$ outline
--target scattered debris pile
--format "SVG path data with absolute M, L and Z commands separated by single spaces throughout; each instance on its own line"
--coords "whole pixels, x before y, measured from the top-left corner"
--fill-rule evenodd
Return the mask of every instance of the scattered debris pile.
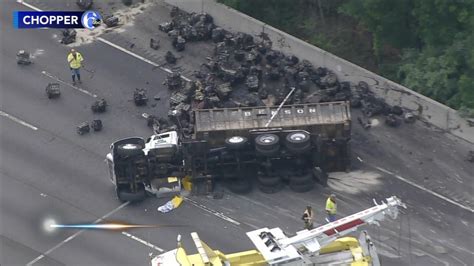
M 91 9 L 93 4 L 93 0 L 76 0 L 76 3 L 79 8 L 83 10 L 87 10 Z
M 61 43 L 67 45 L 75 42 L 76 40 L 76 36 L 77 34 L 76 30 L 72 29 L 64 29 L 63 31 L 62 29 L 62 34 Z
M 160 41 L 153 38 L 151 38 L 150 41 L 150 48 L 155 49 L 153 50 L 158 50 L 160 46 Z
M 115 16 L 111 15 L 107 16 L 103 19 L 104 23 L 107 27 L 114 27 L 118 25 L 119 23 L 119 18 Z
M 91 109 L 93 113 L 104 113 L 106 111 L 107 103 L 105 99 L 101 99 L 96 101 L 91 105 Z
M 77 134 L 82 135 L 83 135 L 90 132 L 90 126 L 88 122 L 84 122 L 80 124 L 76 127 L 76 130 Z
M 97 131 L 101 131 L 103 127 L 102 121 L 100 119 L 96 119 L 92 121 L 91 126 L 93 130 L 97 132 Z
M 32 63 L 30 56 L 30 53 L 24 50 L 19 50 L 16 55 L 17 63 L 17 64 L 22 65 L 28 65 Z
M 474 163 L 474 151 L 470 151 L 468 152 L 467 161 L 468 161 L 472 163 Z
M 338 101 L 350 101 L 353 108 L 360 108 L 364 116 L 357 119 L 365 129 L 371 128 L 370 118 L 380 115 L 385 116 L 385 124 L 392 127 L 398 127 L 402 122 L 411 123 L 416 119 L 412 113 L 407 113 L 399 106 L 390 106 L 382 99 L 375 96 L 367 83 L 362 81 L 357 84 L 339 81 L 335 73 L 326 68 L 314 66 L 308 61 L 272 49 L 272 41 L 263 33 L 256 37 L 242 32 L 234 33 L 225 30 L 213 24 L 213 18 L 207 13 L 187 13 L 175 7 L 171 11 L 171 21 L 160 24 L 158 29 L 167 33 L 171 40 L 173 47 L 178 51 L 184 50 L 186 42 L 209 41 L 214 42 L 214 53 L 194 74 L 196 80 L 187 82 L 179 78 L 180 74 L 176 72 L 169 74 L 165 82 L 173 93 L 170 102 L 170 115 L 185 123 L 181 123 L 180 129 L 189 131 L 184 125 L 192 125 L 192 117 L 188 112 L 193 109 L 268 106 L 281 104 L 292 88 L 296 88 L 293 93 L 287 100 L 285 104 L 316 103 Z M 169 51 L 165 57 L 167 63 L 174 64 L 177 58 Z
M 61 94 L 60 90 L 60 86 L 59 83 L 49 83 L 46 88 L 45 91 L 48 98 L 48 99 L 52 99 L 59 98 Z
M 133 99 L 136 106 L 141 106 L 146 105 L 147 101 L 148 101 L 148 97 L 146 95 L 146 90 L 144 89 L 140 89 L 136 88 L 133 95 Z

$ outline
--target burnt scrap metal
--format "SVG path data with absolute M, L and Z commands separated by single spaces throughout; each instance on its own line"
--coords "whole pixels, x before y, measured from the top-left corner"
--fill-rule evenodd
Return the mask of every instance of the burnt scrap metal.
M 187 13 L 175 7 L 170 11 L 172 20 L 158 25 L 161 31 L 167 32 L 175 49 L 183 49 L 186 42 L 211 41 L 214 45 L 214 52 L 194 75 L 197 83 L 190 86 L 193 99 L 191 103 L 192 109 L 256 106 L 267 106 L 278 105 L 285 97 L 293 86 L 297 88 L 286 104 L 319 103 L 341 101 L 350 101 L 351 107 L 360 108 L 364 116 L 361 123 L 366 128 L 370 127 L 367 118 L 382 115 L 386 117 L 387 125 L 396 126 L 401 119 L 407 123 L 413 123 L 416 117 L 399 106 L 391 106 L 372 92 L 366 82 L 362 81 L 357 84 L 339 81 L 335 73 L 326 68 L 314 66 L 308 60 L 301 60 L 293 55 L 288 55 L 272 49 L 272 42 L 263 35 L 255 37 L 241 32 L 233 33 L 214 25 L 212 17 L 206 13 Z M 174 56 L 166 59 L 168 63 L 175 62 Z M 177 43 L 182 42 L 182 47 Z
M 164 83 L 162 84 L 167 85 L 168 89 L 172 90 L 176 90 L 181 89 L 182 85 L 182 81 L 181 76 L 179 72 L 175 71 L 168 74 L 166 79 Z
M 70 44 L 75 42 L 76 41 L 76 37 L 77 33 L 76 30 L 72 29 L 64 29 L 63 31 L 62 29 L 62 34 L 61 43 L 64 44 Z
M 404 117 L 405 124 L 406 123 L 414 123 L 416 120 L 416 116 L 411 112 L 405 112 Z
M 155 38 L 150 38 L 150 45 L 149 43 L 150 48 L 155 49 L 153 50 L 158 50 L 160 46 L 160 41 L 158 40 L 153 39 Z
M 139 88 L 135 89 L 133 96 L 133 99 L 136 106 L 141 106 L 146 105 L 147 101 L 148 101 L 148 97 L 146 95 L 146 90 L 144 89 L 137 89 Z
M 97 100 L 91 105 L 91 109 L 93 113 L 102 113 L 106 111 L 107 103 L 105 99 L 99 99 L 101 100 Z
M 88 122 L 84 122 L 80 124 L 76 127 L 76 130 L 77 134 L 82 135 L 90 132 L 90 126 Z
M 48 99 L 52 99 L 57 98 L 61 95 L 60 88 L 60 84 L 58 83 L 49 83 L 46 88 L 45 91 L 48 98 Z
M 165 59 L 168 64 L 175 64 L 177 60 L 177 59 L 174 54 L 170 51 L 168 51 L 165 56 Z
M 114 27 L 118 25 L 119 23 L 119 18 L 115 16 L 111 15 L 110 15 L 106 17 L 105 17 L 103 21 L 104 21 L 104 24 L 108 27 Z
M 401 119 L 397 116 L 394 114 L 388 114 L 385 118 L 385 124 L 386 124 L 391 127 L 396 127 L 400 126 L 401 122 Z
M 357 116 L 357 120 L 361 126 L 365 129 L 370 129 L 372 125 L 371 126 L 371 122 L 370 119 L 366 119 L 364 118 L 359 116 L 358 118 Z
M 474 151 L 470 151 L 468 152 L 467 161 L 468 161 L 472 163 L 474 163 Z
M 185 48 L 186 40 L 181 36 L 179 35 L 175 37 L 172 42 L 172 46 L 179 52 L 184 50 Z
M 17 63 L 17 64 L 24 65 L 28 65 L 32 63 L 30 56 L 30 53 L 24 50 L 19 50 L 16 55 Z
M 76 4 L 79 8 L 83 10 L 87 10 L 91 9 L 93 4 L 93 0 L 76 0 Z
M 102 121 L 100 119 L 96 119 L 91 122 L 91 126 L 90 127 L 96 132 L 101 131 L 103 127 Z

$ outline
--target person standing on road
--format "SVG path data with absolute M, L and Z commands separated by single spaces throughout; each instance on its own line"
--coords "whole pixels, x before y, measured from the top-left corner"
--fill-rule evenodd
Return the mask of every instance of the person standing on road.
M 311 206 L 307 206 L 303 214 L 302 218 L 304 222 L 304 228 L 308 230 L 312 230 L 313 228 L 313 217 L 314 219 L 312 208 Z
M 337 205 L 336 200 L 336 196 L 335 194 L 331 194 L 328 198 L 326 202 L 326 208 L 325 208 L 329 222 L 332 222 L 336 220 Z
M 83 60 L 83 58 L 81 54 L 74 49 L 71 49 L 70 53 L 68 54 L 67 58 L 72 74 L 73 85 L 74 84 L 75 86 L 76 82 L 76 76 L 79 83 L 81 83 L 81 79 L 80 72 L 81 64 Z

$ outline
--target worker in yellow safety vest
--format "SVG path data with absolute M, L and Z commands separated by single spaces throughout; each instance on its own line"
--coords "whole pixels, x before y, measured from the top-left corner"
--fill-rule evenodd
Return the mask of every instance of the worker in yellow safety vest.
M 313 220 L 314 216 L 313 215 L 313 211 L 311 206 L 307 206 L 303 214 L 302 218 L 304 222 L 304 228 L 308 230 L 312 230 L 313 228 Z
M 326 202 L 326 211 L 329 222 L 332 222 L 336 220 L 337 205 L 336 200 L 336 196 L 335 194 L 331 194 L 328 198 Z
M 81 83 L 81 79 L 80 72 L 81 65 L 83 61 L 83 58 L 81 54 L 74 49 L 71 49 L 70 53 L 68 54 L 67 58 L 72 74 L 73 85 L 74 84 L 75 86 L 76 82 L 76 76 L 79 83 Z

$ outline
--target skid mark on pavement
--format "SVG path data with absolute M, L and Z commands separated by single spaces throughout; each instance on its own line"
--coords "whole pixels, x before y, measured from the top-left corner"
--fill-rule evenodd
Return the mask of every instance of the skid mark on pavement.
M 0 110 L 0 115 L 13 121 L 24 126 L 36 131 L 38 128 L 16 117 L 5 112 Z
M 52 252 L 65 244 L 75 238 L 81 234 L 85 231 L 87 230 L 83 229 L 82 229 L 67 238 L 48 250 L 33 260 L 25 265 L 30 266 L 37 262 Z M 124 203 L 100 218 L 93 222 L 93 224 L 97 224 L 126 206 L 131 202 L 126 202 Z
M 222 219 L 238 226 L 239 225 L 241 223 L 227 216 L 222 213 L 211 209 L 193 200 L 186 197 L 184 197 L 186 201 L 187 202 L 194 206 L 207 212 Z
M 474 213 L 474 210 L 468 206 L 462 204 L 458 202 L 444 196 L 434 191 L 428 189 L 409 180 L 396 174 L 389 171 L 383 168 L 375 166 L 372 166 L 375 168 L 398 179 L 408 184 L 424 191 L 430 194 L 443 200 L 459 207 L 472 213 Z
M 94 94 L 86 90 L 75 86 L 70 84 L 69 83 L 64 81 L 53 75 L 45 71 L 42 71 L 41 73 L 46 76 L 58 82 L 68 86 L 74 89 L 92 97 L 97 98 L 97 95 Z

